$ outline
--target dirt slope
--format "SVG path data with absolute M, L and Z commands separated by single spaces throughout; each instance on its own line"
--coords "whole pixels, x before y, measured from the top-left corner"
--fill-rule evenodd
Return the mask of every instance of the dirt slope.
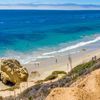
M 100 100 L 100 69 L 96 70 L 87 75 L 87 76 L 80 81 L 78 80 L 77 84 L 75 84 L 75 86 L 67 88 L 59 88 L 53 89 L 46 99 L 47 100 Z

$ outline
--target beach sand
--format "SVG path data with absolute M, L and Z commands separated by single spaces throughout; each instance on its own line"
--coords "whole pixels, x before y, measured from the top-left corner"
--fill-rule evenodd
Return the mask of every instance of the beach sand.
M 53 58 L 44 59 L 40 60 L 35 63 L 31 63 L 24 65 L 23 66 L 27 68 L 30 74 L 33 70 L 33 72 L 36 71 L 40 73 L 40 77 L 36 77 L 38 78 L 33 79 L 34 81 L 38 79 L 42 79 L 46 77 L 52 73 L 54 71 L 64 71 L 68 72 L 69 71 L 73 68 L 78 65 L 89 61 L 90 60 L 92 60 L 92 57 L 96 56 L 98 59 L 100 56 L 100 49 L 97 49 L 92 51 L 88 50 L 84 50 L 86 51 L 81 50 L 81 51 L 74 54 L 71 54 L 70 57 L 72 61 L 72 66 L 70 66 L 70 63 L 68 57 L 70 56 L 66 54 L 62 56 L 63 55 L 53 57 Z
M 20 89 L 16 89 L 15 92 L 16 90 L 16 95 L 17 95 L 21 92 L 23 91 L 27 88 L 33 86 L 35 81 L 43 79 L 49 75 L 54 71 L 65 71 L 67 72 L 71 70 L 71 67 L 69 63 L 68 56 L 66 53 L 65 55 L 61 56 L 57 56 L 53 58 L 43 59 L 39 60 L 34 63 L 35 62 L 31 62 L 28 64 L 22 66 L 26 67 L 28 69 L 29 73 L 36 71 L 40 73 L 40 76 L 39 76 L 35 78 L 30 77 L 28 81 L 28 85 L 27 87 L 27 82 L 25 83 L 23 83 L 19 86 L 21 86 L 21 90 L 20 92 Z M 81 64 L 87 62 L 93 58 L 91 57 L 97 56 L 95 57 L 100 58 L 100 49 L 92 50 L 91 51 L 87 49 L 88 50 L 82 50 L 81 48 L 81 51 L 74 54 L 71 54 L 70 56 L 72 60 L 72 68 L 73 68 L 79 64 Z M 7 96 L 11 95 L 15 95 L 14 92 L 15 91 L 1 91 L 6 89 L 8 88 L 10 88 L 6 86 L 1 83 L 0 84 L 0 96 L 6 97 Z

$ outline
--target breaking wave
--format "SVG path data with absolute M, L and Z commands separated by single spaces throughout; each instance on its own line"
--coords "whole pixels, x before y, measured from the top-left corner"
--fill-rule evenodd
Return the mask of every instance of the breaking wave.
M 31 62 L 33 62 L 33 63 L 37 61 L 35 60 L 42 59 L 43 59 L 55 57 L 56 54 L 63 53 L 68 51 L 71 50 L 84 46 L 94 43 L 100 41 L 100 36 L 96 37 L 95 39 L 91 40 L 85 42 L 85 41 L 77 43 L 73 45 L 65 47 L 61 49 L 50 52 L 46 52 L 39 55 L 35 55 L 31 53 L 27 54 L 13 52 L 9 52 L 6 54 L 8 58 L 12 58 L 12 57 L 19 60 L 22 64 L 27 64 Z M 72 52 L 72 54 L 74 53 L 76 52 Z M 77 52 L 79 52 L 78 50 Z

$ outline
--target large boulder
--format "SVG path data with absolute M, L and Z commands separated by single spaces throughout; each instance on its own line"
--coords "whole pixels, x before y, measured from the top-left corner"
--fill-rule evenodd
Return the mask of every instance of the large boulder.
M 27 69 L 22 67 L 21 65 L 17 60 L 13 59 L 4 59 L 0 60 L 0 80 L 5 84 L 10 83 L 8 82 L 15 84 L 19 84 L 19 83 L 27 81 L 29 74 L 28 76 L 28 72 Z

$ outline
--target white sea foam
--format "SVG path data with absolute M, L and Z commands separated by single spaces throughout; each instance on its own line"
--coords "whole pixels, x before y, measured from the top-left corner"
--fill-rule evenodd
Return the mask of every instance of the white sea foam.
M 20 61 L 22 65 L 23 64 L 27 64 L 31 62 L 33 63 L 37 61 L 36 60 L 40 59 L 44 59 L 53 58 L 55 56 L 48 56 L 50 55 L 45 56 L 41 55 L 37 55 L 37 56 L 33 54 L 25 54 L 16 52 L 16 53 L 12 51 L 9 51 L 9 54 L 6 53 L 7 57 L 2 57 L 2 59 L 6 59 L 10 58 L 11 59 L 16 59 Z
M 20 62 L 23 64 L 27 64 L 31 62 L 33 62 L 33 63 L 38 59 L 44 59 L 49 58 L 53 58 L 55 56 L 36 56 L 38 57 L 28 56 L 30 57 L 25 57 L 23 60 L 21 57 Z
M 98 37 L 93 40 L 88 41 L 84 42 L 81 42 L 71 46 L 67 47 L 64 48 L 57 51 L 49 52 L 42 54 L 45 55 L 50 55 L 58 53 L 62 53 L 67 51 L 70 50 L 80 47 L 94 43 L 98 41 L 100 41 L 100 37 Z
M 64 48 L 50 52 L 43 53 L 39 55 L 35 55 L 31 53 L 30 55 L 30 53 L 25 55 L 26 54 L 20 53 L 16 52 L 18 53 L 12 52 L 8 52 L 9 56 L 8 54 L 8 58 L 12 58 L 12 57 L 19 60 L 22 64 L 27 64 L 31 62 L 34 62 L 32 63 L 36 62 L 36 60 L 40 59 L 44 59 L 48 58 L 46 59 L 50 58 L 55 57 L 55 54 L 63 53 L 64 52 L 75 49 L 80 47 L 94 43 L 100 41 L 100 36 L 96 37 L 95 39 L 88 41 L 85 42 L 85 41 L 78 43 L 74 45 L 68 46 Z M 70 52 L 71 54 L 75 54 L 76 52 Z M 78 52 L 80 51 L 76 51 Z

